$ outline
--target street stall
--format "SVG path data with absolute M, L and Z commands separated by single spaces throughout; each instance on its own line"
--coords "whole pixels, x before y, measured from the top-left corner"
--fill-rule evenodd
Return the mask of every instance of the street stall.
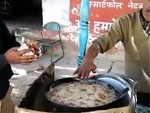
M 54 78 L 57 76 L 58 77 L 55 65 L 58 62 L 53 62 L 52 60 L 48 62 L 49 56 L 48 56 L 44 60 L 46 63 L 46 67 L 42 71 L 44 72 L 38 74 L 31 83 L 28 88 L 24 93 L 25 93 L 19 102 L 15 107 L 15 113 L 37 113 L 60 112 L 68 112 L 72 113 L 76 112 L 81 113 L 79 112 L 88 113 L 134 113 L 132 112 L 141 113 L 146 113 L 150 112 L 150 109 L 146 107 L 141 105 L 137 105 L 137 101 L 136 94 L 138 86 L 137 82 L 125 77 L 120 74 L 109 73 L 113 66 L 109 64 L 110 68 L 102 74 L 98 73 L 94 76 L 84 80 L 82 80 L 74 76 L 63 76 L 58 79 Z M 121 2 L 117 2 L 114 0 L 110 1 L 104 0 L 102 2 L 96 1 L 82 0 L 79 7 L 80 11 L 79 15 L 70 15 L 70 20 L 72 24 L 76 24 L 78 16 L 80 16 L 79 25 L 79 31 L 77 37 L 79 40 L 79 48 L 77 66 L 73 68 L 69 67 L 68 69 L 73 70 L 82 63 L 82 60 L 85 54 L 88 43 L 90 37 L 88 32 L 95 34 L 102 33 L 108 30 L 112 23 L 116 17 L 126 12 L 122 10 L 125 3 L 128 8 L 126 11 L 132 11 L 136 9 L 142 8 L 142 3 L 138 2 L 134 3 L 132 0 L 128 1 Z M 114 18 L 108 13 L 103 14 L 102 17 L 99 15 L 96 19 L 100 18 L 103 20 L 110 22 L 99 21 L 92 20 L 91 15 L 97 15 L 96 13 L 99 9 L 94 8 L 106 8 L 106 7 L 111 9 L 114 13 L 117 10 L 119 10 Z M 73 8 L 73 5 L 78 4 L 79 0 L 73 2 L 71 1 L 71 8 Z M 64 58 L 69 62 L 70 62 L 74 59 Z M 108 16 L 110 18 L 102 18 L 104 15 Z M 109 100 L 108 103 L 102 100 Z M 61 70 L 60 74 L 64 72 L 64 70 Z M 111 101 L 110 97 L 114 97 Z M 61 69 L 66 67 L 61 66 Z M 117 96 L 112 96 L 113 93 Z M 95 103 L 91 105 L 92 101 Z M 103 87 L 102 90 L 99 86 Z M 41 65 L 44 62 L 40 62 Z M 65 59 L 62 58 L 60 61 Z M 68 92 L 70 94 L 68 97 Z

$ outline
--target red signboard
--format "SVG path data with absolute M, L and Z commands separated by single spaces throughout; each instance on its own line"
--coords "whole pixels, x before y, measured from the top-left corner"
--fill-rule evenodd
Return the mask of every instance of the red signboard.
M 92 33 L 99 34 L 97 33 L 102 33 L 108 30 L 111 26 L 114 20 L 118 18 L 121 15 L 141 9 L 143 7 L 142 0 L 89 0 L 89 31 Z M 79 18 L 80 4 L 81 0 L 70 0 L 70 14 L 69 18 L 72 25 L 79 25 Z

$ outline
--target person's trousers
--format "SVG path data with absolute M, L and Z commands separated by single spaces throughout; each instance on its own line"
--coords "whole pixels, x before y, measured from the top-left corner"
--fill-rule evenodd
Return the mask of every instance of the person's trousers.
M 144 106 L 149 107 L 150 107 L 150 93 L 147 93 L 137 92 L 137 103 Z
M 14 107 L 13 103 L 11 99 L 11 95 L 12 87 L 10 87 L 8 91 L 7 92 L 7 93 L 3 99 L 1 100 L 0 101 L 0 113 L 14 113 Z

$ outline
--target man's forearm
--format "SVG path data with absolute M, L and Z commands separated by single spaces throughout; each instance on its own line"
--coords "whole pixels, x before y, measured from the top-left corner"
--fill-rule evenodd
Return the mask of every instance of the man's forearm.
M 99 47 L 97 45 L 93 44 L 88 48 L 86 55 L 85 54 L 85 58 L 87 58 L 89 60 L 94 60 L 98 54 L 99 52 Z

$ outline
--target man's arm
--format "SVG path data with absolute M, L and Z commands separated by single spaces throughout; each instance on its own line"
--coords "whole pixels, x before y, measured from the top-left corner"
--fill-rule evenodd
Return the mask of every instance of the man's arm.
M 13 47 L 20 46 L 20 44 L 16 41 L 16 37 L 12 34 L 10 33 L 6 25 L 2 19 L 0 17 L 0 30 L 1 34 L 0 32 L 1 36 L 1 40 L 4 42 L 4 46 L 6 47 L 2 48 L 6 50 L 6 51 L 11 48 Z
M 88 49 L 84 58 L 86 57 L 87 59 L 93 61 L 95 59 L 99 52 L 99 48 L 100 49 L 98 44 L 95 44 L 91 45 Z
M 122 18 L 118 20 L 113 23 L 109 31 L 105 33 L 100 37 L 93 41 L 92 45 L 96 45 L 100 47 L 97 48 L 99 48 L 99 52 L 102 53 L 106 52 L 107 51 L 113 47 L 116 46 L 114 45 L 118 43 L 116 42 L 122 41 L 123 43 L 126 37 L 124 37 L 125 32 L 128 30 L 128 26 L 126 18 Z
M 99 52 L 102 53 L 103 53 L 110 49 L 119 41 L 123 41 L 124 36 L 123 35 L 120 21 L 119 20 L 117 21 L 112 25 L 111 29 L 102 36 L 97 39 L 93 41 L 92 45 L 89 47 L 85 56 L 86 59 L 93 61 L 99 53 Z
M 125 21 L 123 17 L 123 21 L 122 22 L 122 19 L 118 20 L 112 25 L 111 29 L 102 36 L 97 39 L 93 41 L 92 45 L 88 48 L 87 52 L 82 62 L 82 63 L 77 69 L 77 70 L 73 73 L 78 75 L 78 77 L 82 78 L 86 78 L 88 77 L 90 72 L 95 72 L 96 68 L 96 65 L 94 64 L 94 60 L 100 51 L 100 53 L 103 53 L 112 48 L 118 41 L 122 41 L 123 43 L 124 39 L 124 32 L 127 32 L 122 30 L 124 29 L 128 29 L 128 25 L 125 17 Z M 126 28 L 123 28 L 124 27 Z

